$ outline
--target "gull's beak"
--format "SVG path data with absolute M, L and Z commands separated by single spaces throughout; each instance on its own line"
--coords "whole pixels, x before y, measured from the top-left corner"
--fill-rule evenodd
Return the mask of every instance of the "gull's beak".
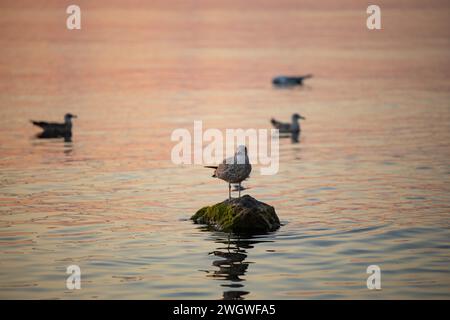
M 77 115 L 72 115 L 72 118 L 77 118 Z
M 300 116 L 300 119 L 305 120 L 306 120 L 306 118 L 302 116 Z

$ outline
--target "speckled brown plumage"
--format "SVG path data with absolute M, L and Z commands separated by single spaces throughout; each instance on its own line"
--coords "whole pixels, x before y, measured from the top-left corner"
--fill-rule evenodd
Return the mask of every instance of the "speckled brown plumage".
M 231 183 L 239 183 L 239 198 L 240 196 L 241 186 L 241 182 L 248 178 L 251 172 L 252 168 L 247 153 L 247 148 L 244 146 L 239 146 L 238 150 L 234 156 L 229 158 L 224 159 L 222 163 L 216 167 L 208 166 L 210 168 L 214 168 L 215 170 L 213 176 L 225 181 L 229 183 L 229 198 L 231 198 Z

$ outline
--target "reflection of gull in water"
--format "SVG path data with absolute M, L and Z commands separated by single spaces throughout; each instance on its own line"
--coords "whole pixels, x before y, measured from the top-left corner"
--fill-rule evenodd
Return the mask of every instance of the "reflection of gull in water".
M 208 254 L 218 258 L 211 263 L 216 268 L 213 270 L 200 270 L 206 273 L 208 278 L 220 281 L 220 286 L 225 288 L 223 295 L 223 300 L 242 300 L 250 293 L 245 286 L 246 277 L 249 267 L 253 262 L 247 261 L 249 250 L 253 248 L 255 244 L 262 242 L 272 242 L 268 239 L 254 238 L 248 235 L 241 239 L 241 236 L 230 234 L 225 238 L 224 234 L 216 231 L 213 235 L 215 243 L 226 244 L 218 247 L 213 251 Z
M 241 182 L 249 177 L 250 173 L 252 169 L 251 165 L 249 161 L 247 149 L 245 146 L 242 145 L 238 147 L 236 152 L 234 156 L 229 158 L 224 159 L 220 165 L 216 166 L 206 166 L 207 168 L 211 168 L 215 169 L 213 176 L 225 181 L 229 183 L 229 199 L 231 199 L 231 183 L 238 183 L 239 187 L 239 198 L 241 193 Z
M 300 122 L 299 124 L 299 119 L 306 120 L 304 117 L 296 113 L 292 115 L 292 123 L 284 123 L 277 120 L 273 118 L 271 120 L 272 125 L 282 133 L 297 133 L 301 131 Z
M 211 273 L 208 270 L 209 276 L 218 280 L 224 280 L 228 281 L 220 286 L 231 288 L 231 290 L 225 291 L 223 293 L 223 300 L 242 300 L 245 295 L 249 294 L 249 292 L 241 289 L 245 286 L 239 282 L 242 282 L 246 280 L 242 278 L 247 271 L 249 264 L 244 262 L 248 255 L 239 246 L 239 240 L 231 242 L 229 234 L 227 242 L 222 242 L 227 244 L 227 248 L 220 248 L 210 253 L 221 259 L 213 261 L 212 265 L 219 268 Z
M 56 123 L 40 121 L 35 121 L 31 120 L 32 124 L 39 127 L 44 130 L 37 136 L 40 138 L 58 138 L 62 137 L 66 138 L 71 136 L 72 132 L 71 133 L 72 127 L 72 118 L 76 118 L 76 116 L 69 113 L 67 113 L 64 118 L 64 123 Z

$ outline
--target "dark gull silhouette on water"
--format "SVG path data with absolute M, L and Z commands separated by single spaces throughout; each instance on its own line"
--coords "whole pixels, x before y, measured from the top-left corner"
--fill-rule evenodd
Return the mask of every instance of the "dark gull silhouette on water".
M 281 76 L 275 77 L 272 81 L 273 84 L 277 86 L 283 87 L 284 86 L 290 86 L 303 85 L 304 80 L 312 77 L 312 74 L 306 74 L 308 75 L 300 76 Z
M 271 120 L 272 125 L 277 129 L 278 129 L 280 133 L 299 133 L 301 130 L 300 124 L 299 120 L 306 120 L 306 118 L 296 113 L 292 115 L 292 119 L 291 123 L 284 123 L 273 118 Z
M 77 118 L 77 116 L 70 113 L 67 113 L 64 117 L 64 123 L 59 123 L 40 121 L 35 121 L 31 120 L 32 124 L 39 127 L 44 130 L 37 136 L 40 138 L 56 138 L 65 137 L 63 138 L 71 137 L 72 133 L 72 118 Z

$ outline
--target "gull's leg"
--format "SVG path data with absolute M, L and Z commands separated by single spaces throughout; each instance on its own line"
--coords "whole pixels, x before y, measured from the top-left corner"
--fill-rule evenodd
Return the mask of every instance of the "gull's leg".
M 241 196 L 241 182 L 239 182 L 239 199 Z
M 231 201 L 231 183 L 229 183 L 229 198 Z

